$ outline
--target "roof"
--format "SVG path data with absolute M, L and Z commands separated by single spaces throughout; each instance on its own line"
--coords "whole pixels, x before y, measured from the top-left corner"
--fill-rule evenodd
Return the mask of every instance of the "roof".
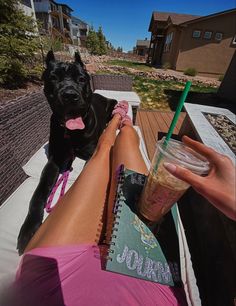
M 185 22 L 183 22 L 183 24 L 187 24 L 189 23 L 201 21 L 206 19 L 215 17 L 226 14 L 231 13 L 236 13 L 236 9 L 234 8 L 235 9 L 231 9 L 215 13 L 205 16 L 199 16 L 199 18 L 195 18 L 194 20 L 190 20 Z
M 137 40 L 136 45 L 137 46 L 145 46 L 149 47 L 150 43 L 150 40 L 144 39 L 146 40 Z
M 156 21 L 166 21 L 170 18 L 172 23 L 175 25 L 178 25 L 185 22 L 196 19 L 202 17 L 197 15 L 182 14 L 167 12 L 153 12 L 153 20 Z
M 234 9 L 231 9 L 219 12 L 205 16 L 192 15 L 186 14 L 181 14 L 169 12 L 160 12 L 154 11 L 152 14 L 152 18 L 149 27 L 149 31 L 151 31 L 151 25 L 155 22 L 166 22 L 166 23 L 170 20 L 172 24 L 177 25 L 187 24 L 196 22 L 204 20 L 210 18 L 216 17 L 220 15 L 236 12 L 236 8 L 232 8 Z
M 57 5 L 64 6 L 65 6 L 71 11 L 73 11 L 73 9 L 66 4 L 57 2 L 54 0 L 50 0 L 53 2 Z

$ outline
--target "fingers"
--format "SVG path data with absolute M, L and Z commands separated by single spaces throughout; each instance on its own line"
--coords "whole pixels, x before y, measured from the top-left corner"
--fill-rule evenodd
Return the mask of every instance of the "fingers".
M 164 163 L 164 167 L 173 175 L 178 178 L 186 182 L 192 186 L 197 190 L 201 189 L 201 186 L 205 183 L 203 182 L 204 178 L 191 172 L 191 171 L 181 167 L 175 165 L 170 163 Z
M 216 152 L 216 151 L 209 147 L 199 142 L 192 139 L 187 136 L 183 136 L 182 141 L 192 149 L 198 153 L 202 155 L 207 158 L 210 162 L 215 162 L 219 160 L 220 154 Z

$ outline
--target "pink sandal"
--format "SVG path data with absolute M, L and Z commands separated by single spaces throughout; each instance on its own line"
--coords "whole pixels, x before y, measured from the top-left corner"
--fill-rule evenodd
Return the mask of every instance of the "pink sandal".
M 128 111 L 128 102 L 124 100 L 122 101 L 121 101 L 115 106 L 113 111 L 112 114 L 112 115 L 119 114 L 121 117 L 122 120 L 126 115 Z
M 132 121 L 130 117 L 127 114 L 129 106 L 128 102 L 124 100 L 122 101 L 120 101 L 114 108 L 112 115 L 119 114 L 121 116 L 120 129 L 125 125 L 132 125 Z M 127 121 L 126 124 L 123 122 Z

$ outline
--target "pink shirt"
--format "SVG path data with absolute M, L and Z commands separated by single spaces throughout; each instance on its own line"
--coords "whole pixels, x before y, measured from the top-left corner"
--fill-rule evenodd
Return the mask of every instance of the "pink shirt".
M 51 305 L 84 306 L 138 305 L 147 306 L 158 305 L 162 306 L 177 305 L 187 305 L 183 288 L 178 288 L 170 287 L 156 283 L 102 270 L 98 246 L 84 245 L 74 246 L 39 248 L 34 249 L 24 255 L 17 273 L 15 285 L 17 289 L 17 295 L 18 305 L 22 305 L 18 302 L 21 299 L 33 306 L 40 305 Z

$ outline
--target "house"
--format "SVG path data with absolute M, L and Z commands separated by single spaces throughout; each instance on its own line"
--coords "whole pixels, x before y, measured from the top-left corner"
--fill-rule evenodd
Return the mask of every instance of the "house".
M 146 40 L 148 39 L 146 37 L 145 40 L 137 40 L 135 50 L 134 54 L 135 52 L 138 55 L 143 56 L 147 55 L 149 48 L 150 44 L 150 40 Z
M 148 57 L 148 62 L 155 66 L 159 66 L 168 63 L 172 69 L 183 71 L 188 68 L 195 68 L 199 73 L 208 74 L 216 74 L 221 75 L 225 73 L 230 62 L 236 47 L 236 9 L 229 10 L 220 12 L 206 16 L 200 16 L 181 14 L 162 12 L 153 12 L 149 28 L 151 35 L 151 42 Z
M 58 3 L 52 0 L 34 0 L 35 13 L 38 20 L 42 22 L 43 29 L 53 37 L 61 39 L 64 43 L 68 43 L 68 44 L 72 43 L 72 27 L 71 12 L 73 11 L 68 5 L 64 4 Z
M 76 17 L 72 16 L 72 35 L 73 43 L 82 47 L 86 47 L 86 42 L 89 30 L 89 25 L 80 19 Z
M 31 16 L 36 20 L 34 5 L 34 4 L 33 0 L 20 0 L 19 3 L 19 7 L 24 11 L 25 15 L 30 16 Z

